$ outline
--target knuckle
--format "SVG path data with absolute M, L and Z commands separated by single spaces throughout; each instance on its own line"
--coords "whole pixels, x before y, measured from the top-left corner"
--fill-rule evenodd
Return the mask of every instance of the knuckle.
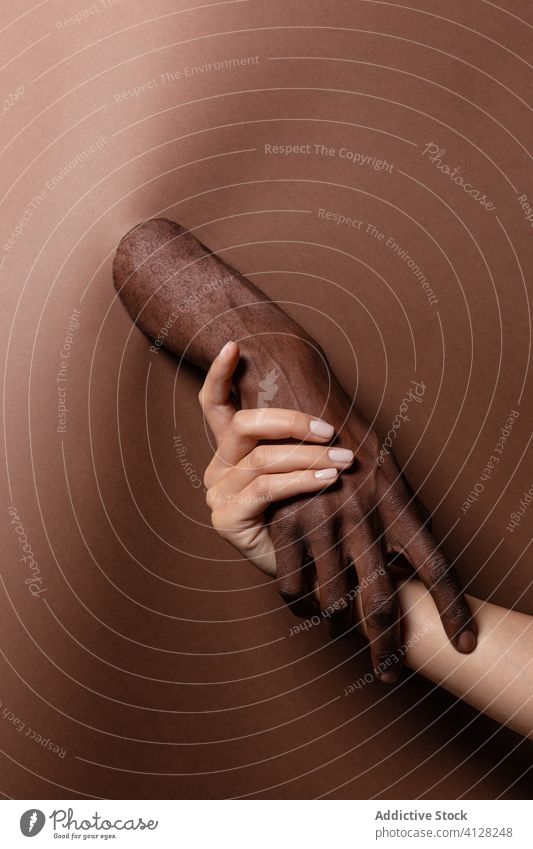
M 258 500 L 267 499 L 269 491 L 268 484 L 268 476 L 263 475 L 259 475 L 247 488 L 252 500 Z
M 215 511 L 217 506 L 220 506 L 222 499 L 221 495 L 216 486 L 212 486 L 207 490 L 206 497 L 206 502 L 208 507 L 212 510 Z
M 393 597 L 389 594 L 375 594 L 368 599 L 365 608 L 365 618 L 368 624 L 378 629 L 391 627 L 395 620 L 396 607 Z
M 308 417 L 299 411 L 291 411 L 287 413 L 286 421 L 286 425 L 289 433 L 297 433 L 301 431 L 308 431 Z
M 198 401 L 203 411 L 204 408 L 204 404 L 205 398 L 204 388 L 202 386 L 202 388 L 198 393 Z
M 453 592 L 456 586 L 455 575 L 453 569 L 448 563 L 444 556 L 438 552 L 429 558 L 426 566 L 428 579 L 432 586 L 444 591 L 449 591 Z
M 250 468 L 256 470 L 263 469 L 268 463 L 268 457 L 269 453 L 266 446 L 258 446 L 250 452 L 247 458 L 247 463 Z
M 340 552 L 328 553 L 327 558 L 319 557 L 319 550 L 316 541 L 316 536 L 312 536 L 312 547 L 316 565 L 318 557 L 318 570 L 322 576 L 321 587 L 321 596 L 328 604 L 336 607 L 347 596 L 348 584 L 344 564 L 340 556 Z
M 277 430 L 279 430 L 280 437 L 285 438 L 290 438 L 295 431 L 299 413 L 295 411 L 281 408 L 275 412 L 275 421 Z
M 321 610 L 323 617 L 331 619 L 342 619 L 349 610 L 351 606 L 351 601 L 344 596 L 335 595 L 330 597 L 326 596 L 321 600 Z
M 281 505 L 278 509 L 276 525 L 275 525 L 277 536 L 291 542 L 291 544 L 295 544 L 300 538 L 302 531 L 297 517 L 294 513 L 293 506 Z
M 366 509 L 362 501 L 360 494 L 356 491 L 350 495 L 349 506 L 352 518 L 350 529 L 365 548 L 371 546 L 371 535 L 367 529 L 364 520 L 366 516 Z
M 292 410 L 284 410 L 282 414 L 286 426 L 290 428 L 294 428 L 297 424 L 299 420 L 301 415 L 298 411 Z
M 212 525 L 215 530 L 221 537 L 225 538 L 226 534 L 226 531 L 221 513 L 217 510 L 213 510 L 211 514 L 211 521 Z
M 304 537 L 302 528 L 296 517 L 291 514 L 286 514 L 278 509 L 276 509 L 274 514 L 275 518 L 269 526 L 269 531 L 275 546 L 280 552 L 282 559 L 293 564 L 293 568 L 297 565 L 298 569 L 306 559 L 306 550 Z M 272 502 L 271 507 L 277 508 L 276 504 Z
M 205 489 L 208 490 L 215 482 L 215 473 L 213 469 L 213 462 L 210 462 L 205 471 L 203 477 L 203 484 Z
M 287 581 L 283 581 L 283 579 L 278 579 L 278 592 L 280 596 L 286 604 L 292 604 L 298 600 L 301 596 L 297 589 L 293 586 L 290 585 Z
M 393 664 L 398 662 L 398 658 L 392 645 L 378 645 L 374 649 L 372 653 L 373 661 L 382 669 Z
M 382 480 L 377 491 L 384 500 L 391 516 L 404 518 L 407 524 L 414 532 L 417 528 L 406 513 L 407 502 L 405 500 L 401 491 L 396 486 L 391 486 L 387 480 Z
M 470 619 L 469 613 L 462 602 L 462 598 L 454 600 L 445 610 L 444 613 L 445 618 L 453 625 L 462 625 L 465 621 Z
M 238 410 L 234 415 L 232 420 L 231 425 L 238 434 L 242 434 L 246 432 L 248 421 L 249 419 L 248 410 Z

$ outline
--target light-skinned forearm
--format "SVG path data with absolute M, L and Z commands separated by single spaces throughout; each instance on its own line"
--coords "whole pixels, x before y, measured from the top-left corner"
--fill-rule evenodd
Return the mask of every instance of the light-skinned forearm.
M 460 655 L 453 650 L 442 628 L 431 597 L 420 581 L 413 579 L 402 584 L 399 589 L 399 599 L 403 617 L 403 642 L 406 649 L 405 658 L 407 665 L 480 711 L 528 738 L 533 739 L 533 617 L 467 596 L 478 626 L 478 646 L 472 654 Z

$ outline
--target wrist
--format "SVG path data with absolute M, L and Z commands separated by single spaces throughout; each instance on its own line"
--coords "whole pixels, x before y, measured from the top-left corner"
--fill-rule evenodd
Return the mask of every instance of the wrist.
M 305 409 L 309 406 L 309 395 L 323 395 L 319 387 L 327 388 L 331 379 L 328 362 L 322 350 L 314 341 L 276 334 L 276 336 L 254 337 L 238 344 L 241 350 L 241 372 L 238 379 L 238 385 L 242 406 L 247 408 L 265 406 Z

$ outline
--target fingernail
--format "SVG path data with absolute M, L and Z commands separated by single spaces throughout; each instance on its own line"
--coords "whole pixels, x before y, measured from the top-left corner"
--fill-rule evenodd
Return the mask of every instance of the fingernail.
M 330 480 L 337 477 L 338 473 L 337 469 L 332 468 L 330 469 L 326 469 L 315 471 L 314 474 L 315 478 L 322 480 Z
M 475 648 L 477 644 L 476 636 L 473 632 L 469 630 L 464 630 L 460 635 L 457 641 L 457 646 L 458 650 L 462 653 L 468 653 L 472 652 Z
M 309 426 L 309 431 L 317 436 L 327 439 L 332 437 L 334 433 L 334 427 L 322 420 L 311 420 Z
M 351 463 L 353 459 L 354 455 L 353 451 L 348 449 L 340 448 L 333 448 L 328 451 L 328 456 L 332 461 L 344 464 Z
M 228 341 L 222 348 L 218 356 L 221 358 L 225 357 L 229 352 L 231 348 L 232 345 L 234 344 L 233 341 Z
M 392 670 L 386 670 L 379 676 L 379 680 L 386 684 L 390 685 L 396 683 L 398 679 L 398 673 Z

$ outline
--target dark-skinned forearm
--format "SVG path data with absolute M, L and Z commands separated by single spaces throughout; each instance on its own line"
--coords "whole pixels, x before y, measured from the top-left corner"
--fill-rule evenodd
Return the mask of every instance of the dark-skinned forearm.
M 242 371 L 235 377 L 243 407 L 282 407 L 299 410 L 330 422 L 341 444 L 357 452 L 357 463 L 339 482 L 317 498 L 300 499 L 296 502 L 273 506 L 268 526 L 276 549 L 276 575 L 281 595 L 292 602 L 308 598 L 308 563 L 313 560 L 323 610 L 335 603 L 342 610 L 355 577 L 349 565 L 355 563 L 358 581 L 365 582 L 362 597 L 375 667 L 380 667 L 384 658 L 396 657 L 400 636 L 393 580 L 384 553 L 405 556 L 431 590 L 449 639 L 463 653 L 475 648 L 475 627 L 456 575 L 432 539 L 390 453 L 380 463 L 380 440 L 332 376 L 323 353 L 308 334 L 246 279 L 203 246 L 193 235 L 171 221 L 156 218 L 134 229 L 120 242 L 113 268 L 115 285 L 132 318 L 153 341 L 152 349 L 157 351 L 163 346 L 206 370 L 228 340 L 238 341 Z M 380 677 L 391 682 L 397 673 L 388 668 Z
M 226 342 L 231 339 L 239 342 L 242 361 L 239 386 L 244 406 L 255 406 L 265 377 L 275 387 L 272 402 L 275 406 L 301 407 L 308 402 L 310 410 L 323 407 L 327 397 L 322 389 L 317 389 L 315 397 L 309 399 L 309 375 L 319 387 L 326 386 L 329 372 L 323 352 L 303 329 L 249 281 L 202 245 L 193 235 L 175 223 L 164 219 L 155 219 L 144 223 L 126 235 L 120 243 L 114 263 L 114 279 L 121 298 L 138 326 L 153 340 L 152 350 L 157 351 L 162 346 L 206 370 Z

